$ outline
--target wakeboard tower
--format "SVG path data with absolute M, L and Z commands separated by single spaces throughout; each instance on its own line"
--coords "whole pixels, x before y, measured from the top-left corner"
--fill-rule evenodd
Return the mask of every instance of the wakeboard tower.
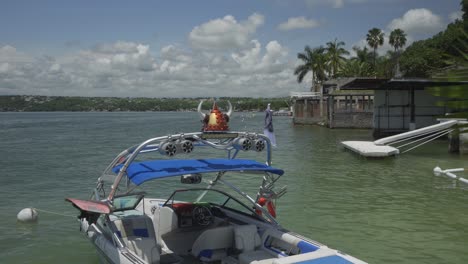
M 98 179 L 96 187 L 91 191 L 91 200 L 67 198 L 80 212 L 78 217 L 80 229 L 93 244 L 104 261 L 111 263 L 198 263 L 202 262 L 227 263 L 366 263 L 360 260 L 310 239 L 284 229 L 276 218 L 276 200 L 286 193 L 286 187 L 276 188 L 277 181 L 283 176 L 284 170 L 272 166 L 272 147 L 268 136 L 254 132 L 230 131 L 228 124 L 232 114 L 232 105 L 228 101 L 228 111 L 224 114 L 214 102 L 210 113 L 202 113 L 202 101 L 197 108 L 202 122 L 202 131 L 159 136 L 151 138 L 124 150 L 115 157 Z M 243 191 L 239 186 L 249 186 L 255 179 L 260 181 L 260 187 L 256 193 L 249 195 L 247 190 Z M 193 188 L 181 186 L 198 186 Z M 154 197 L 148 193 L 159 195 Z

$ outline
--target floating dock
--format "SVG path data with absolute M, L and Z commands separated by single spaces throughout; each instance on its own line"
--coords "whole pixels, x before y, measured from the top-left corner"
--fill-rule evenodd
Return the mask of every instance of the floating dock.
M 388 146 L 391 144 L 397 143 L 409 140 L 416 142 L 420 141 L 419 137 L 431 138 L 415 147 L 417 147 L 445 134 L 450 132 L 448 130 L 459 122 L 459 120 L 444 120 L 444 122 L 399 134 L 374 141 L 346 141 L 340 142 L 344 147 L 365 157 L 375 157 L 379 158 L 397 155 L 400 154 L 400 150 L 396 147 Z M 401 145 L 402 147 L 412 143 Z M 430 135 L 435 133 L 435 136 Z M 410 149 L 416 148 L 414 147 Z
M 344 141 L 340 143 L 345 147 L 345 148 L 357 153 L 365 157 L 386 157 L 395 155 L 399 154 L 399 150 L 396 148 L 390 146 L 382 145 L 377 145 L 373 142 L 367 141 Z

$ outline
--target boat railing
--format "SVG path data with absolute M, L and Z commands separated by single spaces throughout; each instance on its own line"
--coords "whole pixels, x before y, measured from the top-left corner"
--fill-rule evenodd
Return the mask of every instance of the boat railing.
M 141 145 L 134 146 L 120 153 L 109 165 L 104 172 L 103 175 L 108 175 L 115 166 L 123 163 L 122 167 L 119 171 L 112 186 L 108 196 L 107 195 L 107 200 L 112 200 L 122 179 L 125 175 L 127 169 L 137 156 L 144 153 L 159 151 L 162 143 L 180 140 L 194 140 L 196 143 L 211 147 L 215 149 L 226 150 L 229 159 L 235 159 L 240 149 L 234 147 L 235 140 L 241 138 L 258 138 L 266 142 L 267 162 L 266 160 L 267 165 L 271 165 L 271 143 L 268 137 L 262 134 L 246 132 L 232 132 L 214 133 L 194 132 L 192 133 L 183 133 L 153 138 L 147 140 L 140 144 Z M 214 136 L 227 139 L 226 141 L 214 142 L 207 139 Z M 232 149 L 235 152 L 231 155 Z

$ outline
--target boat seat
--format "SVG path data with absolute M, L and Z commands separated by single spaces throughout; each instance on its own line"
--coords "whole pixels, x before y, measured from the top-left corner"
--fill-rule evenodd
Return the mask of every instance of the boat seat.
M 215 261 L 219 261 L 227 256 L 227 249 L 233 248 L 234 240 L 234 234 L 232 226 L 223 226 L 221 227 L 211 228 L 204 231 L 198 237 L 195 241 L 192 246 L 191 254 L 202 261 L 207 262 Z
M 160 237 L 174 230 L 178 229 L 178 217 L 174 210 L 172 208 L 165 206 L 161 206 L 163 207 L 157 207 L 153 217 L 154 225 L 158 227 L 158 233 L 159 237 Z
M 260 248 L 261 244 L 261 239 L 257 231 L 257 227 L 254 225 L 241 225 L 234 228 L 235 243 L 236 249 L 241 252 L 238 257 L 240 264 L 257 263 L 273 263 L 273 260 L 275 260 L 275 257 Z
M 113 221 L 114 227 L 115 225 L 117 235 L 121 238 L 127 248 L 131 250 L 142 259 L 148 263 L 159 263 L 161 250 L 157 243 L 155 232 L 151 218 L 145 215 L 132 215 L 119 218 Z

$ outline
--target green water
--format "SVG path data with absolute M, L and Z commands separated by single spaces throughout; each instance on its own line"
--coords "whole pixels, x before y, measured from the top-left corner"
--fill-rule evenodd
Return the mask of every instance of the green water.
M 443 168 L 468 167 L 467 157 L 448 154 L 446 141 L 439 141 L 395 158 L 380 160 L 366 160 L 342 149 L 338 143 L 344 140 L 370 140 L 372 134 L 367 130 L 334 130 L 313 126 L 293 126 L 288 117 L 276 117 L 274 123 L 279 147 L 274 150 L 273 163 L 287 172 L 280 183 L 288 186 L 288 193 L 278 201 L 278 220 L 287 228 L 371 263 L 468 263 L 468 189 L 445 178 L 434 177 L 431 170 L 437 165 Z M 0 113 L 0 263 L 99 263 L 93 247 L 78 231 L 78 225 L 74 218 L 41 213 L 38 225 L 16 224 L 16 215 L 22 208 L 31 207 L 58 212 L 68 215 L 76 215 L 77 211 L 64 201 L 65 197 L 87 198 L 99 175 L 116 154 L 127 147 L 151 137 L 177 132 L 200 130 L 200 124 L 196 113 Z M 241 116 L 236 112 L 231 124 L 232 129 L 261 131 L 263 114 Z M 242 185 L 258 186 L 259 182 L 247 179 Z

